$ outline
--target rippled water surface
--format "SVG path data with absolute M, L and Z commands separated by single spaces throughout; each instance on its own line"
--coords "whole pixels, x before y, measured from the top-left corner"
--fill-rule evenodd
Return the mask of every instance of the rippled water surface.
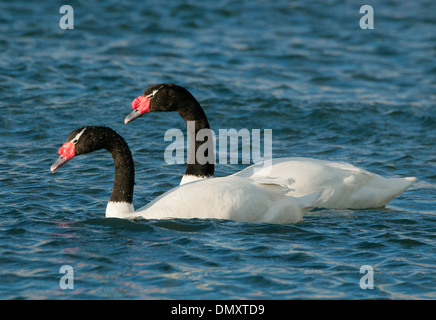
M 1 1 L 0 11 L 0 299 L 368 299 L 436 299 L 436 147 L 436 1 L 402 1 L 244 1 L 116 1 L 74 1 L 74 30 L 61 30 L 59 4 L 49 1 Z M 132 100 L 150 84 L 172 81 L 189 89 L 203 106 L 213 129 L 273 129 L 273 157 L 300 156 L 348 162 L 385 176 L 415 176 L 420 180 L 384 208 L 371 210 L 338 210 L 314 209 L 295 225 L 274 225 L 215 220 L 170 220 L 166 221 L 105 219 L 104 212 L 112 188 L 113 166 L 110 156 L 103 151 L 75 159 L 53 175 L 48 169 L 57 157 L 57 150 L 72 130 L 83 125 L 104 125 L 112 127 L 128 141 L 136 163 L 135 203 L 138 208 L 178 184 L 184 171 L 184 165 L 166 165 L 163 156 L 168 143 L 163 137 L 168 128 L 186 129 L 183 121 L 176 113 L 153 114 L 126 126 L 123 121 Z M 375 14 L 375 30 L 361 30 L 359 7 L 371 3 Z M 74 271 L 74 290 L 60 288 L 61 266 L 70 265 Z M 374 268 L 374 289 L 362 289 L 359 285 L 364 264 Z M 220 177 L 242 169 L 245 165 L 217 164 L 216 173 Z

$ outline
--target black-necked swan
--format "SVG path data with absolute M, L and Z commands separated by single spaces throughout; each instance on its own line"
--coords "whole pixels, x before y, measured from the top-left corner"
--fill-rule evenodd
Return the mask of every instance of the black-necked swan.
M 53 173 L 73 157 L 102 149 L 106 149 L 112 156 L 115 168 L 115 174 L 112 193 L 106 208 L 106 217 L 126 218 L 143 217 L 149 219 L 188 218 L 208 218 L 225 219 L 249 222 L 294 223 L 299 221 L 319 196 L 319 192 L 303 197 L 296 198 L 288 195 L 290 189 L 285 181 L 269 179 L 262 180 L 232 176 L 205 180 L 179 186 L 164 193 L 136 212 L 133 205 L 134 177 L 134 164 L 131 152 L 125 140 L 113 130 L 107 127 L 91 126 L 86 126 L 77 129 L 70 133 L 66 141 L 60 148 L 58 152 L 61 157 L 49 168 Z
M 385 178 L 379 175 L 354 166 L 350 164 L 298 157 L 272 159 L 272 166 L 262 171 L 263 163 L 258 163 L 248 167 L 243 170 L 232 175 L 238 177 L 249 177 L 255 179 L 261 177 L 267 177 L 284 179 L 288 181 L 293 181 L 291 195 L 296 196 L 303 196 L 318 191 L 322 192 L 314 206 L 335 209 L 364 209 L 381 207 L 400 194 L 408 187 L 416 181 L 416 177 L 396 178 Z M 197 100 L 184 88 L 177 85 L 164 83 L 148 86 L 143 95 L 137 98 L 132 102 L 133 111 L 125 119 L 125 124 L 149 112 L 168 112 L 175 111 L 186 121 L 195 121 L 195 133 L 203 129 L 209 129 L 209 124 L 203 109 Z M 214 165 L 210 163 L 200 164 L 196 159 L 194 164 L 188 164 L 186 171 L 182 179 L 181 184 L 195 180 L 213 177 L 214 173 Z M 196 150 L 203 142 L 189 143 L 189 154 L 196 154 Z

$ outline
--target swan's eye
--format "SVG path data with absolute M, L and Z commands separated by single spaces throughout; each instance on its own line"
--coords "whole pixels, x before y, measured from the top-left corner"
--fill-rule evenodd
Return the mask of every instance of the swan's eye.
M 74 139 L 73 141 L 72 139 L 72 143 L 76 144 L 78 141 L 78 139 Z

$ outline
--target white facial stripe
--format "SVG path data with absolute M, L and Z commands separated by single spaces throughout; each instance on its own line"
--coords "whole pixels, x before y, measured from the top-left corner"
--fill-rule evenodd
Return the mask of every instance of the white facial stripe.
M 152 99 L 155 95 L 162 87 L 157 88 L 159 89 L 152 90 L 154 91 L 150 94 L 145 97 L 148 97 L 150 99 Z
M 74 139 L 70 140 L 75 144 L 76 144 L 81 136 L 87 128 L 86 126 L 82 131 L 75 136 Z

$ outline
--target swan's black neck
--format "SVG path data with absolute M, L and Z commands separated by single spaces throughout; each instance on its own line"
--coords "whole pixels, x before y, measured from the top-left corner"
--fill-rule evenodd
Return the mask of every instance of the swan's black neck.
M 109 201 L 116 202 L 122 202 L 133 203 L 134 181 L 134 177 L 135 173 L 134 168 L 134 164 L 131 152 L 125 140 L 113 130 L 107 127 L 88 127 L 85 131 L 86 135 L 86 140 L 82 146 L 77 145 L 75 149 L 81 153 L 86 153 L 102 149 L 106 149 L 111 155 L 114 161 L 115 174 L 112 193 Z
M 185 175 L 189 175 L 203 178 L 206 177 L 214 177 L 214 168 L 215 158 L 213 144 L 213 139 L 209 124 L 205 114 L 202 108 L 197 102 L 197 109 L 193 112 L 178 112 L 181 117 L 185 120 L 188 128 L 193 124 L 194 128 L 194 136 L 188 131 L 188 137 L 189 145 L 187 166 L 186 168 Z M 200 139 L 199 133 L 201 133 L 203 138 Z M 203 146 L 202 150 L 198 151 L 201 146 Z M 199 159 L 200 156 L 204 159 Z
M 213 144 L 212 133 L 205 112 L 199 103 L 192 94 L 183 87 L 172 84 L 162 84 L 151 86 L 147 88 L 144 94 L 146 95 L 154 90 L 158 90 L 160 94 L 156 94 L 156 97 L 152 99 L 151 107 L 151 111 L 176 111 L 184 120 L 188 126 L 188 122 L 195 123 L 195 137 L 188 135 L 189 139 L 188 162 L 185 174 L 200 177 L 213 177 L 214 173 L 214 168 L 215 158 Z M 202 145 L 205 152 L 201 152 L 204 157 L 211 161 L 199 161 L 197 152 Z M 202 141 L 196 141 L 197 134 L 203 129 L 207 129 L 204 140 Z
M 131 152 L 127 144 L 121 136 L 117 135 L 113 139 L 109 148 L 106 149 L 111 153 L 111 155 L 114 161 L 115 173 L 113 188 L 113 190 L 109 201 L 116 202 L 122 202 L 133 203 L 134 181 L 134 177 L 135 173 L 134 168 L 134 164 Z

